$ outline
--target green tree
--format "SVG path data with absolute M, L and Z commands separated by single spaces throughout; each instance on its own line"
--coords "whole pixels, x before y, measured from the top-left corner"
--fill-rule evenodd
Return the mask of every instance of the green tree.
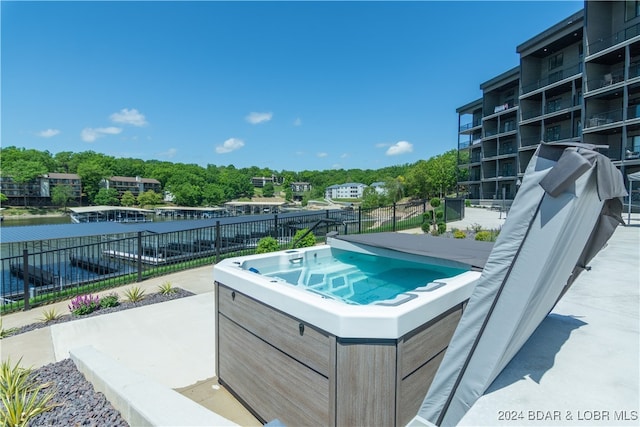
M 120 204 L 123 206 L 129 207 L 135 205 L 136 203 L 136 198 L 133 194 L 132 192 L 127 190 L 122 195 L 120 200 Z
M 3 176 L 10 176 L 15 183 L 22 186 L 22 190 L 24 198 L 24 206 L 27 206 L 27 197 L 29 193 L 28 186 L 38 177 L 47 173 L 47 167 L 39 161 L 19 159 L 7 165 L 3 163 Z
M 288 186 L 287 186 L 284 191 L 285 195 L 285 200 L 291 202 L 289 201 L 293 201 L 293 193 L 292 189 Z
M 137 201 L 139 206 L 143 207 L 144 206 L 149 206 L 154 207 L 162 202 L 162 196 L 153 190 L 148 190 L 138 195 Z
M 88 197 L 90 201 L 97 204 L 102 204 L 96 202 L 95 198 L 100 189 L 100 184 L 102 180 L 111 176 L 110 170 L 100 163 L 99 159 L 92 159 L 78 165 L 77 172 L 81 179 L 83 191 Z
M 266 182 L 262 190 L 263 196 L 266 197 L 274 197 L 275 192 L 275 188 L 272 182 Z
M 119 205 L 118 193 L 116 189 L 111 188 L 107 189 L 108 188 L 100 188 L 100 189 L 95 196 L 93 201 L 97 205 L 115 206 Z
M 361 207 L 365 209 L 371 209 L 379 207 L 380 201 L 380 197 L 375 188 L 371 187 L 366 187 L 363 191 L 363 196 L 362 198 Z
M 210 206 L 214 206 L 222 204 L 225 200 L 224 198 L 225 196 L 224 189 L 216 184 L 209 183 L 205 185 L 203 191 L 203 201 L 206 205 Z
M 392 203 L 396 203 L 401 200 L 404 194 L 404 190 L 403 183 L 404 178 L 402 176 L 396 177 L 398 178 L 391 179 L 385 182 L 385 189 L 386 195 Z
M 51 190 L 51 200 L 54 205 L 58 206 L 62 206 L 66 212 L 67 205 L 69 201 L 73 199 L 73 192 L 72 188 L 68 185 L 55 185 Z
M 184 183 L 170 185 L 169 190 L 174 196 L 174 202 L 179 205 L 184 206 L 200 206 L 201 204 L 203 195 L 200 187 L 189 182 L 182 182 Z
M 8 197 L 3 193 L 0 193 L 0 204 L 3 204 L 7 202 L 8 201 Z

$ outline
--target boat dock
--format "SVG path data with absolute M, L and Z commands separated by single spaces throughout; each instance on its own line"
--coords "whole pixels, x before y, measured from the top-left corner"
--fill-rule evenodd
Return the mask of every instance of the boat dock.
M 114 273 L 120 270 L 116 265 L 112 264 L 107 261 L 102 260 L 98 258 L 84 257 L 77 257 L 70 254 L 70 262 L 72 266 L 78 267 L 101 275 Z

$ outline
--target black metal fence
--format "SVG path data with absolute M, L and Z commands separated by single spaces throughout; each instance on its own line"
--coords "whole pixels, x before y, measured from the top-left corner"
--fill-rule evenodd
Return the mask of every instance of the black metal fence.
M 76 246 L 53 241 L 27 245 L 17 254 L 15 245 L 9 250 L 4 250 L 0 263 L 2 275 L 0 312 L 31 308 L 31 306 L 115 287 L 178 271 L 214 263 L 225 257 L 254 254 L 260 238 L 270 236 L 276 239 L 282 248 L 291 247 L 296 231 L 309 228 L 319 241 L 323 241 L 328 232 L 335 231 L 341 234 L 354 234 L 402 230 L 421 226 L 428 206 L 425 201 L 370 209 L 349 209 L 262 216 L 258 219 L 249 216 L 231 221 L 219 220 L 202 227 L 164 233 L 138 232 L 127 235 L 118 234 L 97 236 L 83 240 Z M 446 199 L 444 207 L 446 221 L 454 221 L 464 217 L 464 201 Z

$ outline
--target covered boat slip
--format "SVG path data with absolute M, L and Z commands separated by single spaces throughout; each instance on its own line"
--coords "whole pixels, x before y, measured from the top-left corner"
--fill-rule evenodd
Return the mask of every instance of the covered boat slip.
M 541 144 L 530 162 L 511 210 L 471 297 L 418 414 L 410 425 L 456 425 L 472 405 L 487 389 L 551 310 L 559 299 L 610 237 L 618 224 L 622 223 L 622 197 L 626 195 L 621 174 L 606 157 L 583 145 Z
M 71 212 L 71 218 L 72 222 L 77 223 L 104 222 L 143 222 L 152 221 L 149 215 L 153 214 L 153 211 L 143 209 L 126 207 L 110 206 L 90 206 L 86 207 L 82 207 L 70 208 Z

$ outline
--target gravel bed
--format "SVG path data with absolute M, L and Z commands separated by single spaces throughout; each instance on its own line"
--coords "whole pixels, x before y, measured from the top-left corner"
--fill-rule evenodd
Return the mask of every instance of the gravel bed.
M 31 372 L 38 384 L 50 382 L 56 391 L 52 403 L 60 404 L 51 410 L 41 414 L 31 420 L 30 426 L 128 426 L 128 424 L 102 393 L 96 392 L 93 387 L 77 369 L 72 359 L 65 359 L 59 362 L 48 364 Z M 59 323 L 115 312 L 190 296 L 195 294 L 180 288 L 175 288 L 176 292 L 169 294 L 154 293 L 146 295 L 142 301 L 136 303 L 122 302 L 117 306 L 108 308 L 103 308 L 83 316 L 66 315 L 59 319 L 45 323 L 40 322 L 24 326 L 13 331 L 11 335 L 15 335 Z
M 194 295 L 193 293 L 180 288 L 174 288 L 176 291 L 170 294 L 163 294 L 159 293 L 145 294 L 144 299 L 136 303 L 121 301 L 119 305 L 107 308 L 101 308 L 89 314 L 79 316 L 71 314 L 67 314 L 56 320 L 45 322 L 38 322 L 23 326 L 11 331 L 7 336 L 12 336 L 49 326 L 56 324 L 100 315 L 124 310 L 168 301 Z
M 33 370 L 32 374 L 37 383 L 51 383 L 55 391 L 55 396 L 51 402 L 60 405 L 33 418 L 29 424 L 31 426 L 111 426 L 116 427 L 129 425 L 113 407 L 103 394 L 94 390 L 93 385 L 84 378 L 83 374 L 79 372 L 71 359 L 66 359 L 59 362 L 49 364 L 37 369 Z

